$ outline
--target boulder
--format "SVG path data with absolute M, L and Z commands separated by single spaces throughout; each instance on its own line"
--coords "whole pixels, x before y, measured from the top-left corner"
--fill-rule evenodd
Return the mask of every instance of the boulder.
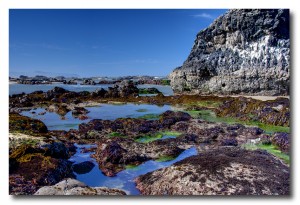
M 242 149 L 235 147 L 224 147 L 217 149 L 203 152 L 195 156 L 189 157 L 181 161 L 177 162 L 170 167 L 164 168 L 142 175 L 135 179 L 138 188 L 143 195 L 290 195 L 290 180 L 289 167 L 284 164 L 272 155 L 260 150 L 252 151 Z
M 43 145 L 42 147 L 45 151 L 45 156 L 50 156 L 54 158 L 58 158 L 67 159 L 70 157 L 69 152 L 69 150 L 63 143 L 59 142 L 52 142 L 54 143 Z
M 118 189 L 110 189 L 106 187 L 90 187 L 79 181 L 74 179 L 68 178 L 52 186 L 45 186 L 39 189 L 34 195 L 125 195 L 127 194 L 123 191 Z
M 77 164 L 73 164 L 72 169 L 73 167 L 73 171 L 77 174 L 85 174 L 89 172 L 93 169 L 95 165 L 94 163 L 89 161 L 84 161 L 86 162 L 82 162 Z

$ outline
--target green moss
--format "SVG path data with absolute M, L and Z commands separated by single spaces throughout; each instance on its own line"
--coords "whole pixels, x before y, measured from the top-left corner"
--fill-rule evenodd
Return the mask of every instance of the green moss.
M 116 132 L 111 132 L 109 135 L 109 137 L 119 137 L 126 138 L 127 136 L 120 134 L 122 133 Z
M 206 101 L 207 100 L 203 101 L 199 101 L 190 103 L 185 106 L 196 106 L 203 107 L 212 108 L 216 108 L 220 106 L 221 104 L 221 102 L 219 101 L 208 101 L 210 100 Z
M 207 121 L 214 121 L 216 117 L 215 113 L 213 111 L 209 110 L 201 110 L 197 111 L 193 110 L 186 110 L 188 111 L 184 111 L 186 112 L 192 116 L 194 118 L 200 118 Z
M 154 120 L 159 119 L 159 115 L 157 114 L 146 114 L 144 115 L 139 117 L 140 119 L 144 119 L 151 120 L 149 119 Z
M 258 127 L 262 129 L 267 133 L 271 134 L 275 132 L 285 132 L 289 133 L 290 132 L 290 128 L 289 127 L 270 125 L 266 124 L 256 121 L 243 121 L 236 118 L 230 117 L 218 117 L 213 111 L 209 110 L 201 110 L 197 111 L 185 111 L 188 113 L 194 118 L 197 118 L 202 119 L 209 122 L 221 122 L 229 124 L 235 124 L 237 123 L 249 126 L 254 126 Z
M 150 135 L 145 135 L 140 137 L 135 140 L 137 142 L 144 143 L 148 143 L 153 141 L 158 140 L 165 136 L 172 136 L 176 137 L 182 134 L 183 133 L 172 131 L 162 131 L 164 132 L 160 132 Z
M 162 156 L 160 157 L 156 160 L 154 161 L 160 162 L 164 162 L 173 160 L 177 157 L 171 156 Z
M 139 112 L 147 112 L 149 110 L 145 109 L 139 109 L 135 111 Z
M 176 137 L 182 134 L 181 132 L 171 131 L 164 131 L 159 133 L 164 136 L 166 135 L 171 136 L 176 136 Z
M 283 160 L 285 163 L 290 164 L 290 157 L 289 155 L 282 152 L 274 145 L 270 144 L 271 145 L 260 144 L 254 145 L 256 144 L 244 144 L 243 146 L 245 149 L 252 150 L 260 149 L 265 150 L 269 153 Z
M 266 133 L 271 134 L 275 132 L 283 132 L 290 133 L 290 128 L 288 127 L 280 126 L 270 125 L 262 123 L 255 121 L 248 121 L 250 122 L 245 122 L 247 126 L 248 125 L 256 126 L 264 130 Z
M 127 169 L 136 170 L 138 166 L 139 165 L 129 164 L 124 167 Z
M 158 89 L 154 88 L 140 88 L 139 90 L 139 94 L 157 94 L 161 93 Z
M 137 142 L 144 143 L 148 143 L 162 138 L 163 136 L 162 134 L 158 133 L 159 134 L 151 135 L 147 135 L 140 137 L 135 140 Z

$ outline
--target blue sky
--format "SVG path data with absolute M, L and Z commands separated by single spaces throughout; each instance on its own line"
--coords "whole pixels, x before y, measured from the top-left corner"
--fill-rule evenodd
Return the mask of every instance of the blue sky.
M 142 75 L 164 76 L 169 74 L 174 68 L 180 66 L 186 59 L 192 47 L 197 33 L 211 24 L 215 18 L 226 12 L 226 10 L 212 9 L 147 10 L 109 9 L 90 10 L 62 9 L 11 9 L 9 13 L 9 68 L 10 76 L 29 75 L 29 76 L 40 75 L 55 76 L 59 75 L 87 77 L 92 76 L 109 76 Z

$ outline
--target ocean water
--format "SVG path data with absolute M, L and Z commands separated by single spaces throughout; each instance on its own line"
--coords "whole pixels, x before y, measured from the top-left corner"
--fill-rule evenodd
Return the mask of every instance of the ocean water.
M 137 118 L 147 114 L 153 114 L 157 115 L 162 113 L 168 110 L 171 110 L 171 106 L 167 105 L 160 106 L 147 104 L 138 104 L 129 103 L 120 105 L 108 104 L 101 104 L 95 107 L 87 107 L 86 109 L 90 111 L 87 115 L 90 119 L 82 120 L 73 117 L 71 112 L 66 113 L 64 121 L 62 120 L 60 115 L 54 112 L 48 112 L 43 108 L 39 108 L 23 111 L 19 114 L 43 121 L 49 130 L 61 130 L 78 129 L 78 125 L 81 123 L 85 123 L 93 119 L 114 120 L 118 118 Z M 39 114 L 43 112 L 47 113 L 43 115 Z
M 102 88 L 107 90 L 109 86 L 110 87 L 114 87 L 113 86 L 112 84 L 92 85 L 70 85 L 58 83 L 50 84 L 31 85 L 23 84 L 19 84 L 13 83 L 9 85 L 9 95 L 22 93 L 22 92 L 27 93 L 25 94 L 40 90 L 44 91 L 44 92 L 52 89 L 57 86 L 66 89 L 66 90 L 78 92 L 83 91 L 87 91 L 91 92 Z M 141 88 L 147 88 L 154 87 L 161 91 L 165 96 L 169 96 L 174 94 L 173 91 L 170 86 L 143 84 L 145 85 L 139 85 L 136 87 Z

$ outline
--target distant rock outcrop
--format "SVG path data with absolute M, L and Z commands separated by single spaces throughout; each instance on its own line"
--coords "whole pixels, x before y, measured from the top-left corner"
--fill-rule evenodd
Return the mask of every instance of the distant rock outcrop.
M 289 95 L 290 63 L 289 14 L 289 10 L 285 9 L 234 9 L 219 17 L 207 28 L 198 33 L 193 47 L 187 59 L 182 66 L 175 69 L 170 75 L 171 85 L 176 94 L 186 92 L 204 94 L 246 94 L 273 95 Z

